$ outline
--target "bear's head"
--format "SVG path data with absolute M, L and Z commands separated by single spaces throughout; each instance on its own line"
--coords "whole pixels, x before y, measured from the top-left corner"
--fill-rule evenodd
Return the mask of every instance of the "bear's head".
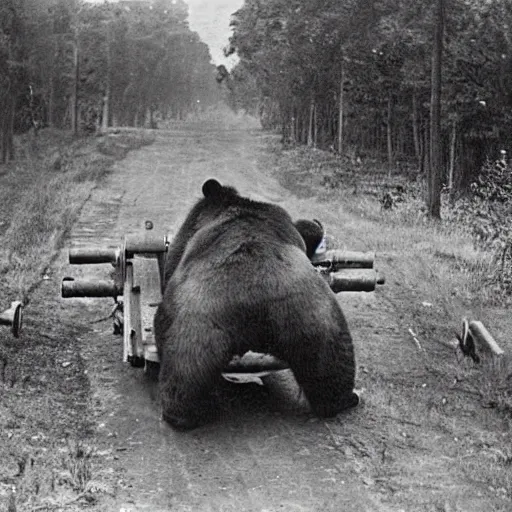
M 228 203 L 232 205 L 241 202 L 246 202 L 250 203 L 254 206 L 259 203 L 241 197 L 235 188 L 228 186 L 223 186 L 218 180 L 211 178 L 204 182 L 202 188 L 202 192 L 206 201 L 213 205 L 219 205 Z M 293 223 L 295 227 L 301 236 L 305 243 L 307 257 L 311 259 L 322 242 L 325 232 L 321 222 L 315 219 L 311 220 L 301 219 Z
M 302 237 L 306 245 L 306 253 L 309 259 L 311 259 L 324 239 L 325 232 L 321 223 L 316 219 L 311 220 L 303 219 L 299 219 L 294 224 Z

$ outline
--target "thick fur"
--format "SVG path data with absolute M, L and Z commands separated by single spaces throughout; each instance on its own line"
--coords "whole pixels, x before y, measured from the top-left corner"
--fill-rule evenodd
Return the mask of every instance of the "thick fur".
M 221 186 L 216 180 L 208 180 L 203 186 L 204 197 L 192 208 L 169 249 L 166 261 L 164 295 L 155 317 L 155 335 L 161 363 L 160 390 L 164 419 L 179 430 L 193 428 L 208 420 L 214 408 L 213 392 L 220 381 L 222 371 L 234 355 L 242 355 L 249 350 L 271 354 L 287 362 L 315 413 L 322 417 L 333 416 L 359 402 L 354 392 L 355 364 L 352 340 L 343 314 L 335 295 L 311 264 L 306 253 L 314 250 L 319 243 L 318 232 L 306 243 L 287 212 L 277 206 L 240 197 L 234 188 Z

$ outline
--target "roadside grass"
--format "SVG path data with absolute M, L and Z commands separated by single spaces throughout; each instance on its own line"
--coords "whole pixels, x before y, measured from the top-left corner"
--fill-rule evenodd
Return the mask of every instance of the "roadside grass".
M 274 138 L 268 142 L 273 151 L 275 174 L 282 184 L 300 197 L 316 198 L 324 212 L 322 218 L 333 246 L 349 250 L 376 251 L 376 268 L 386 276 L 386 283 L 378 292 L 380 299 L 390 310 L 398 330 L 388 331 L 404 337 L 404 358 L 386 365 L 386 372 L 379 370 L 379 358 L 390 357 L 384 352 L 378 355 L 380 348 L 361 346 L 361 359 L 376 367 L 372 370 L 364 369 L 360 379 L 372 389 L 367 401 L 385 417 L 395 418 L 401 427 L 423 428 L 427 425 L 444 430 L 455 441 L 445 457 L 458 465 L 463 473 L 496 496 L 512 498 L 512 356 L 510 305 L 512 301 L 489 284 L 494 262 L 492 253 L 477 247 L 467 226 L 446 222 L 432 222 L 425 217 L 420 185 L 409 176 L 396 172 L 391 173 L 371 160 L 367 165 L 323 151 L 303 148 L 282 149 Z M 479 348 L 480 365 L 464 357 L 457 344 L 456 333 L 460 333 L 463 318 L 482 321 L 506 353 L 499 359 Z M 384 192 L 393 188 L 396 184 L 415 189 L 418 195 L 390 210 L 383 209 L 380 200 Z M 366 312 L 362 312 L 362 318 L 357 318 L 357 329 L 364 336 Z
M 4 301 L 7 295 L 27 303 L 31 290 L 39 283 L 51 261 L 91 192 L 107 174 L 115 161 L 124 157 L 129 150 L 151 142 L 153 137 L 146 131 L 121 131 L 109 133 L 101 137 L 73 139 L 67 133 L 45 130 L 36 138 L 25 135 L 18 143 L 19 159 L 0 175 L 2 208 L 0 212 L 3 229 L 2 244 L 0 248 L 0 273 L 2 280 L 0 292 Z
M 6 309 L 10 301 L 17 299 L 31 305 L 26 309 L 23 333 L 19 339 L 14 339 L 7 328 L 0 328 L 0 462 L 0 512 L 16 512 L 66 510 L 70 511 L 93 507 L 98 493 L 113 493 L 112 475 L 103 474 L 105 461 L 112 454 L 99 452 L 91 443 L 93 429 L 90 408 L 89 383 L 81 353 L 80 340 L 85 326 L 78 328 L 71 317 L 63 323 L 59 316 L 62 306 L 56 281 L 45 278 L 50 266 L 58 254 L 64 240 L 92 191 L 109 173 L 114 163 L 125 156 L 130 150 L 152 142 L 153 138 L 149 131 L 121 130 L 98 137 L 74 138 L 63 132 L 43 130 L 36 139 L 28 136 L 17 139 L 18 160 L 0 170 L 0 310 Z

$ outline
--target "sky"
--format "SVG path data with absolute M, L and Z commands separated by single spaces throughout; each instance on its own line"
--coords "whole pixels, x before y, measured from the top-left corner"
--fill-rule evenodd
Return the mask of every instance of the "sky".
M 227 59 L 223 56 L 223 48 L 227 45 L 231 31 L 229 27 L 230 15 L 237 10 L 243 5 L 244 0 L 185 0 L 188 4 L 190 9 L 189 18 L 190 28 L 198 33 L 203 41 L 209 46 L 213 61 L 217 64 L 224 64 L 229 68 L 236 62 L 233 58 Z
M 230 68 L 236 63 L 236 57 L 225 58 L 223 54 L 223 48 L 227 46 L 231 31 L 229 26 L 230 20 L 230 15 L 237 10 L 243 5 L 244 0 L 184 0 L 189 6 L 189 22 L 191 30 L 196 31 L 200 37 L 209 47 L 213 62 L 217 65 L 223 64 Z M 85 0 L 94 3 L 102 2 L 105 0 Z

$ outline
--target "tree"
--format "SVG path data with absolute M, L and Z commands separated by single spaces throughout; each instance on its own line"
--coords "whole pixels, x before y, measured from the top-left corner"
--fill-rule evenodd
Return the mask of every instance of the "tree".
M 441 191 L 443 167 L 441 132 L 441 111 L 442 67 L 443 34 L 444 28 L 444 9 L 443 0 L 436 0 L 436 9 L 432 66 L 431 105 L 430 148 L 430 166 L 428 178 L 428 199 L 427 203 L 429 215 L 433 218 L 440 219 Z
M 150 2 L 85 3 L 81 0 L 5 0 L 0 3 L 0 163 L 14 158 L 13 134 L 46 125 L 78 131 L 83 130 L 91 131 L 114 124 L 143 125 L 154 126 L 156 116 L 185 116 L 199 105 L 206 106 L 219 100 L 220 92 L 215 82 L 215 68 L 210 62 L 208 48 L 188 26 L 186 3 L 182 0 L 154 0 Z
M 496 158 L 499 150 L 512 144 L 512 38 L 512 3 L 507 0 L 451 0 L 443 4 L 443 28 L 439 23 L 439 6 L 437 1 L 407 0 L 286 0 L 248 0 L 233 16 L 233 33 L 229 51 L 237 53 L 246 72 L 251 74 L 259 92 L 260 110 L 264 127 L 281 130 L 284 141 L 350 150 L 355 148 L 364 153 L 385 156 L 392 171 L 397 159 L 405 159 L 416 165 L 420 174 L 436 169 L 433 183 L 429 179 L 429 209 L 435 217 L 441 184 L 449 179 L 443 162 L 450 162 L 454 194 L 463 192 L 475 178 L 486 158 Z M 441 63 L 443 72 L 443 97 L 439 90 Z M 233 86 L 236 91 L 237 81 L 234 77 Z

